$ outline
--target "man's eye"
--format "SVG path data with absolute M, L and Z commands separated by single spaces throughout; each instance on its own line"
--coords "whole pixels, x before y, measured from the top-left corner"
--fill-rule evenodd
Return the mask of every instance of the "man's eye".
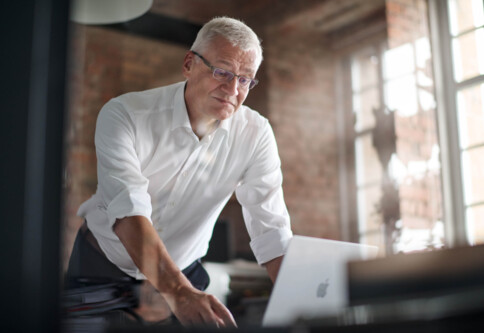
M 248 83 L 252 80 L 251 79 L 244 77 L 239 77 L 239 82 L 240 84 L 246 86 L 244 85 L 250 84 Z
M 215 69 L 214 74 L 216 76 L 223 79 L 228 79 L 232 77 L 232 74 L 229 72 L 222 69 L 217 69 L 219 68 Z

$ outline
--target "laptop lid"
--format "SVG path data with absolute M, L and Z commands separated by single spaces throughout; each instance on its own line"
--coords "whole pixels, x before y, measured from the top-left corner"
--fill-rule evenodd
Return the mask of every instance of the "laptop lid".
M 293 236 L 283 261 L 263 318 L 263 326 L 288 326 L 301 317 L 307 319 L 337 314 L 348 304 L 347 281 L 347 261 L 375 258 L 377 251 L 377 247 L 339 241 L 302 236 Z

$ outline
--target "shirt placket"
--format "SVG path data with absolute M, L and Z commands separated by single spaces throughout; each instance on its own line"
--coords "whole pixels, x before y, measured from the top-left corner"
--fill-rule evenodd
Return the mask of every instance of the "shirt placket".
M 189 181 L 196 182 L 196 173 L 198 169 L 201 162 L 201 156 L 204 156 L 207 150 L 208 144 L 207 142 L 200 142 L 193 151 L 188 158 L 180 170 L 170 195 L 167 201 L 166 206 L 164 210 L 163 217 L 164 220 L 169 219 L 177 210 L 182 200 L 183 195 L 186 193 Z

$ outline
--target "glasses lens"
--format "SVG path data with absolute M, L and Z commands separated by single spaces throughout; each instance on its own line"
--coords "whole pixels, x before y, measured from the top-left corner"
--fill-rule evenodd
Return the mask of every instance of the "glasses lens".
M 238 80 L 239 84 L 243 87 L 247 87 L 250 84 L 251 80 L 252 79 L 250 79 L 242 76 L 238 78 Z
M 218 80 L 224 82 L 231 82 L 235 75 L 235 74 L 220 68 L 212 67 L 213 69 L 213 77 Z M 250 79 L 246 77 L 238 77 L 238 82 L 241 87 L 252 89 L 256 84 L 257 86 L 258 80 L 256 79 Z
M 232 73 L 222 69 L 218 68 L 214 68 L 213 75 L 217 80 L 224 81 L 230 81 L 233 79 L 234 75 Z
M 256 79 L 252 79 L 251 81 L 250 79 L 249 89 L 251 89 L 257 85 L 259 81 Z

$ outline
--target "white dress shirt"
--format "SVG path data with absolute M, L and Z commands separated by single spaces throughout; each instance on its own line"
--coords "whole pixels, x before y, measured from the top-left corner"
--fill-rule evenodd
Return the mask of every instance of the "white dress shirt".
M 80 207 L 78 215 L 85 218 L 89 227 L 108 259 L 129 275 L 139 279 L 145 278 L 135 265 L 112 228 L 116 220 L 128 216 L 141 215 L 150 220 L 166 247 L 172 259 L 182 269 L 206 254 L 215 223 L 221 211 L 235 190 L 236 196 L 242 206 L 244 219 L 251 239 L 250 245 L 259 265 L 284 254 L 292 234 L 289 217 L 283 197 L 281 168 L 275 138 L 267 119 L 245 106 L 241 106 L 233 116 L 221 122 L 215 131 L 199 140 L 191 128 L 184 98 L 184 81 L 173 85 L 140 92 L 129 93 L 113 99 L 104 106 L 98 116 L 95 140 L 98 163 L 98 191 Z

